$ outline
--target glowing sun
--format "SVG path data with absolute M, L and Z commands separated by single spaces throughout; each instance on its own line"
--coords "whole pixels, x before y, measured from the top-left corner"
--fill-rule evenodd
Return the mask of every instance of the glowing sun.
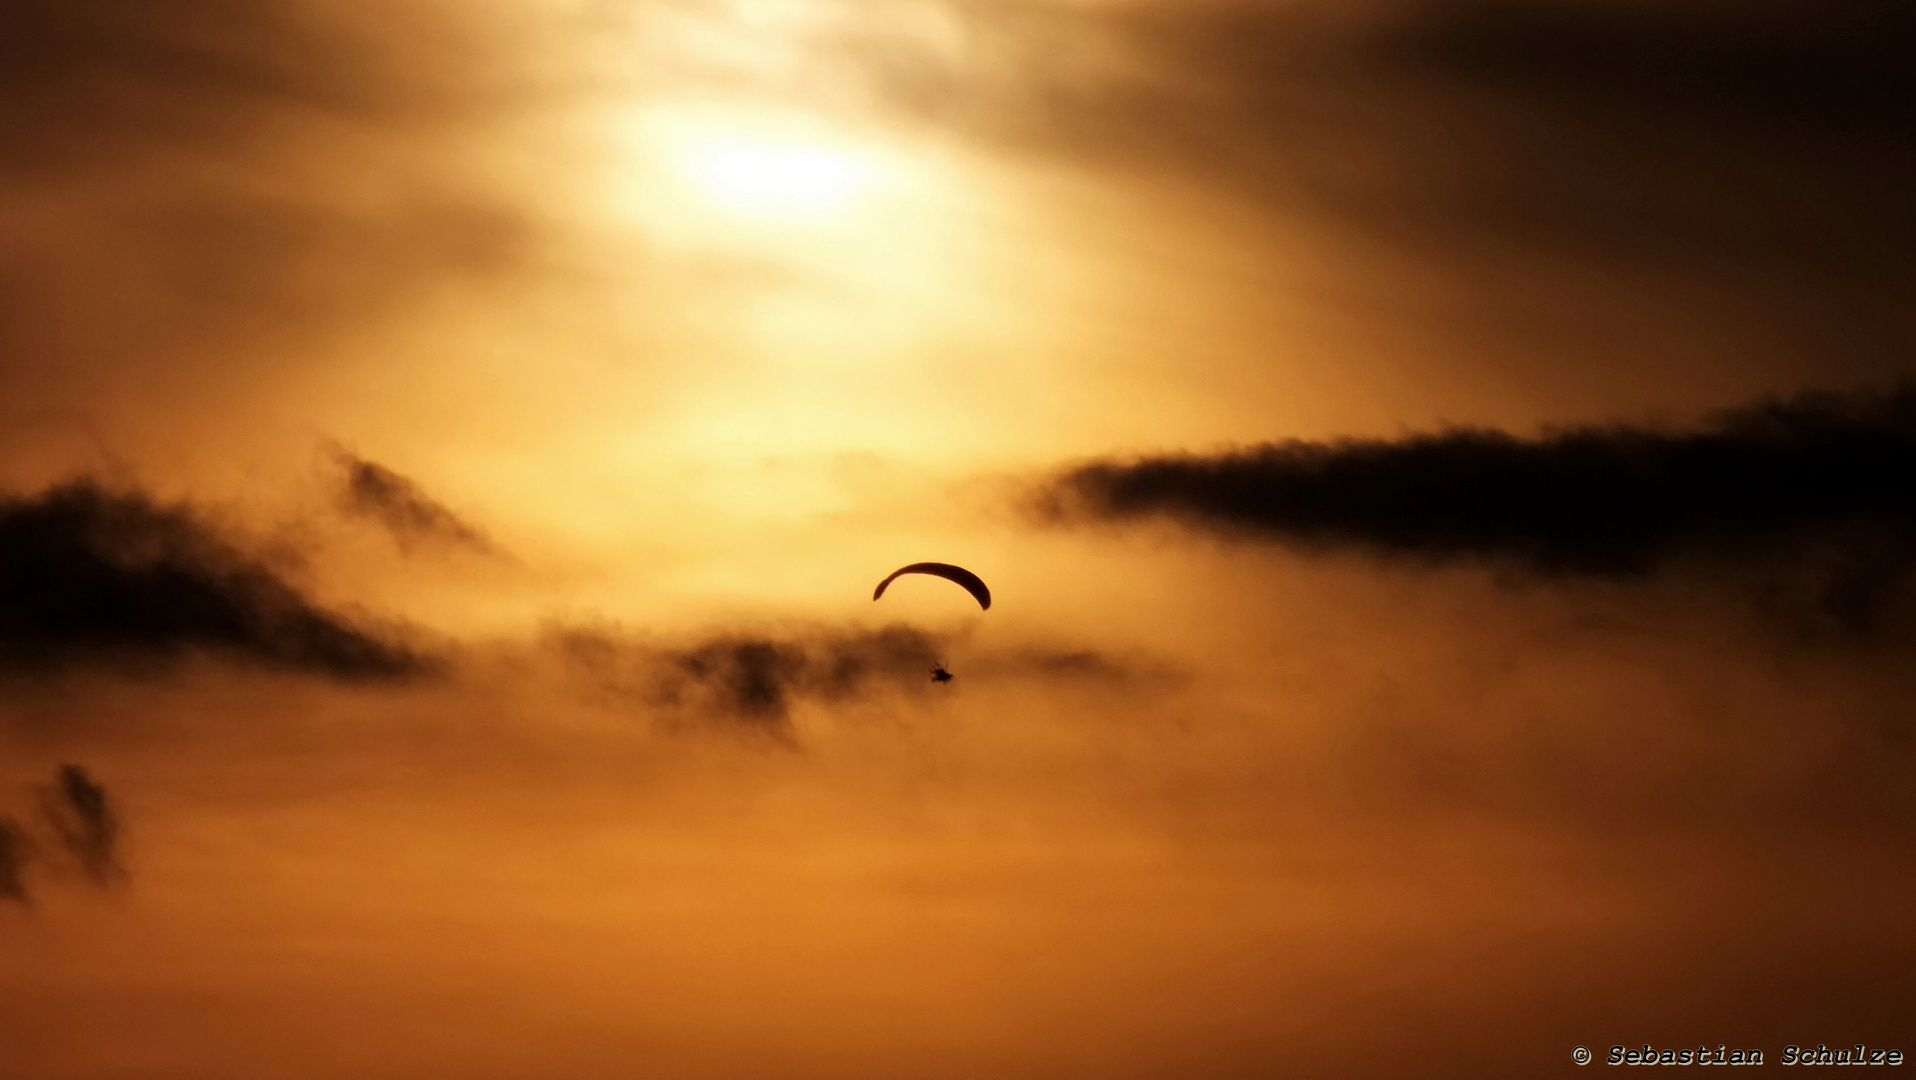
M 874 180 L 875 166 L 856 154 L 818 144 L 758 138 L 710 136 L 690 140 L 679 159 L 686 173 L 706 195 L 731 210 L 756 216 L 811 218 L 831 216 L 844 211 Z

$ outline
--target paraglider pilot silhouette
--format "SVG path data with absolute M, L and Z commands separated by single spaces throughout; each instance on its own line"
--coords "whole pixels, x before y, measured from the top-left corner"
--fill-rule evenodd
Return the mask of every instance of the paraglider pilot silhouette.
M 988 610 L 991 604 L 991 596 L 988 587 L 976 574 L 959 566 L 936 562 L 921 562 L 907 565 L 894 571 L 879 583 L 873 593 L 873 600 L 877 602 L 894 579 L 907 574 L 920 574 L 939 577 L 954 582 L 970 593 L 978 602 L 982 610 Z M 955 676 L 941 663 L 932 669 L 931 678 L 934 683 L 944 684 L 951 682 Z

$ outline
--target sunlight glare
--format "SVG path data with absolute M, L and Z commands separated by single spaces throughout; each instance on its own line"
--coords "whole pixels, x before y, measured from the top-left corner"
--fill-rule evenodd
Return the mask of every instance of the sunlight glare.
M 877 162 L 854 151 L 788 138 L 744 136 L 726 133 L 700 132 L 688 136 L 675 156 L 685 174 L 705 196 L 726 209 L 748 216 L 811 220 L 840 216 L 879 180 Z

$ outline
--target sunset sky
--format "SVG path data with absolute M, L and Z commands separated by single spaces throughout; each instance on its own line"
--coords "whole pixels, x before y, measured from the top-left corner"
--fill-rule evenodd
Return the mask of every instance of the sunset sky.
M 1496 1077 L 1579 1075 L 1572 1048 L 1742 1046 L 1916 1047 L 1916 200 L 1916 13 L 1865 0 L 12 0 L 0 6 L 0 1078 L 28 1080 Z M 963 564 L 991 584 L 989 611 L 946 580 L 881 577 L 920 559 Z

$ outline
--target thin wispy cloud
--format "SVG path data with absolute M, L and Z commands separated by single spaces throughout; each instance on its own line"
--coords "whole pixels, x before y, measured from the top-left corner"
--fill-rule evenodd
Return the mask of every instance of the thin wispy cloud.
M 404 551 L 424 546 L 467 549 L 488 554 L 496 554 L 496 548 L 484 534 L 442 504 L 430 497 L 416 482 L 376 462 L 365 459 L 336 444 L 328 452 L 341 473 L 340 505 L 348 513 L 374 522 L 384 527 Z
M 785 633 L 718 632 L 681 644 L 649 643 L 602 631 L 573 629 L 559 632 L 552 638 L 560 653 L 591 678 L 666 717 L 708 718 L 780 735 L 787 734 L 793 707 L 800 702 L 845 702 L 881 692 L 919 689 L 946 645 L 937 634 L 902 625 L 866 631 L 817 630 Z
M 42 807 L 49 826 L 63 848 L 91 883 L 104 887 L 122 880 L 126 873 L 119 856 L 121 824 L 115 807 L 105 788 L 82 767 L 74 764 L 63 764 L 58 769 L 54 784 L 45 794 Z

